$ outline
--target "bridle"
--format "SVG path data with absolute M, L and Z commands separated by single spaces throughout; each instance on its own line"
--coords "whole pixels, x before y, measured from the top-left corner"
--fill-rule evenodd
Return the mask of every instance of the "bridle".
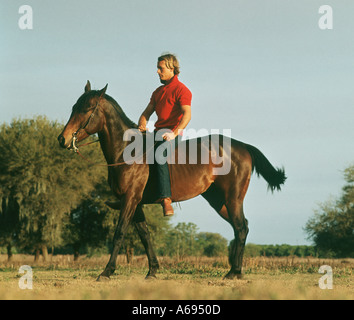
M 104 94 L 105 93 L 101 94 L 97 102 L 90 115 L 87 119 L 79 128 L 79 129 L 72 134 L 72 139 L 71 146 L 70 150 L 72 150 L 76 153 L 84 160 L 92 164 L 92 165 L 101 166 L 105 166 L 109 167 L 114 166 L 118 166 L 126 164 L 126 162 L 125 161 L 117 163 L 109 164 L 103 164 L 93 163 L 88 159 L 81 154 L 79 150 L 79 147 L 87 146 L 88 145 L 99 142 L 100 141 L 99 139 L 86 143 L 79 145 L 76 144 L 78 139 L 77 136 L 80 131 L 85 129 L 88 126 L 100 104 L 101 100 Z M 140 156 L 144 156 L 145 153 L 149 151 L 148 149 L 146 152 L 145 152 Z M 146 132 L 141 133 L 146 135 Z M 87 131 L 85 132 L 89 135 L 90 135 Z
M 98 108 L 98 107 L 103 96 L 103 94 L 102 93 L 97 101 L 96 105 L 88 118 L 79 128 L 79 129 L 72 134 L 72 146 L 71 151 L 72 149 L 75 153 L 79 153 L 79 146 L 76 145 L 77 140 L 78 140 L 77 136 L 80 131 L 85 129 L 88 125 L 91 120 L 94 116 L 94 114 Z M 98 140 L 85 144 L 86 145 L 96 142 L 100 141 Z M 83 146 L 82 144 L 81 146 Z

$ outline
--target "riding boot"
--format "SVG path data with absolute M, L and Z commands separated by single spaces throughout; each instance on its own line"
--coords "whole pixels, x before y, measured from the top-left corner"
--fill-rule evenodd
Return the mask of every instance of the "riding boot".
M 174 211 L 172 205 L 171 206 L 172 201 L 171 198 L 164 198 L 163 200 L 162 198 L 161 204 L 163 208 L 163 212 L 165 217 L 174 215 Z

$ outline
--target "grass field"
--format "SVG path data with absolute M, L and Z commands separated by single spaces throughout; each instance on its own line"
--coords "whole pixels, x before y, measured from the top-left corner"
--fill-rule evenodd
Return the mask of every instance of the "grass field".
M 63 255 L 49 257 L 50 261 L 34 263 L 32 256 L 20 255 L 14 255 L 12 262 L 6 262 L 7 256 L 0 254 L 0 299 L 42 299 L 81 299 L 88 300 L 92 299 L 147 300 L 203 300 L 280 299 L 339 299 L 354 300 L 353 271 L 354 259 L 336 259 L 326 260 L 322 259 L 289 257 L 285 258 L 271 258 L 261 257 L 244 259 L 244 275 L 242 280 L 222 280 L 223 276 L 227 273 L 229 267 L 227 257 L 217 258 L 195 257 L 188 257 L 179 261 L 170 258 L 160 257 L 160 270 L 157 276 L 157 280 L 144 280 L 148 270 L 146 257 L 141 256 L 135 257 L 131 264 L 127 264 L 124 255 L 118 258 L 119 266 L 116 272 L 109 282 L 96 282 L 97 277 L 103 269 L 108 260 L 108 256 L 93 258 L 81 257 L 78 262 L 73 262 L 73 256 Z M 323 274 L 317 273 L 321 265 L 329 265 L 333 271 L 333 289 L 320 289 L 318 283 Z M 23 274 L 18 273 L 21 265 L 30 265 L 33 273 L 33 290 L 19 288 L 19 282 Z

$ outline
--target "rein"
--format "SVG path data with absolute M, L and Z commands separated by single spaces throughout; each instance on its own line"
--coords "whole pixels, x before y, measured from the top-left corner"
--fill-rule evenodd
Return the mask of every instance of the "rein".
M 126 164 L 126 162 L 122 162 L 111 164 L 104 164 L 94 163 L 82 155 L 78 149 L 77 147 L 77 150 L 75 152 L 84 160 L 88 162 L 93 165 L 98 166 L 103 166 L 107 167 L 114 166 L 118 166 Z M 91 144 L 97 142 L 99 142 L 99 140 L 97 140 L 80 146 L 80 147 L 83 146 Z
M 87 146 L 100 141 L 99 139 L 83 144 L 79 145 L 80 146 L 75 146 L 74 151 L 77 154 L 84 160 L 96 166 L 104 166 L 109 167 L 118 166 L 126 164 L 126 162 L 122 162 L 111 164 L 104 164 L 94 163 L 81 154 L 79 150 L 79 147 L 82 147 Z M 154 148 L 158 141 L 156 141 L 154 145 L 149 149 L 144 152 L 141 156 L 142 157 Z M 172 183 L 172 172 L 170 164 L 169 163 L 170 169 L 170 179 Z M 142 133 L 146 135 L 146 132 L 144 132 Z
M 91 144 L 96 143 L 100 141 L 99 139 L 86 143 L 82 144 L 78 146 L 74 145 L 74 133 L 73 136 L 73 149 L 75 153 L 79 155 L 82 159 L 96 166 L 103 166 L 107 167 L 120 166 L 128 163 L 124 162 L 126 161 L 110 164 L 104 164 L 94 163 L 81 154 L 79 150 L 79 147 L 82 147 L 87 146 Z M 142 157 L 154 148 L 157 142 L 155 142 L 155 144 L 149 149 L 144 152 L 141 156 Z M 142 133 L 146 135 L 146 132 L 144 132 Z

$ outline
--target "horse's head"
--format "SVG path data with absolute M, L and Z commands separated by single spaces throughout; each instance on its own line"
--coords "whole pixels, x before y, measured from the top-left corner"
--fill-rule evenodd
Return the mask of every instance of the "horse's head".
M 66 125 L 61 133 L 58 137 L 58 140 L 61 147 L 71 149 L 76 149 L 75 143 L 83 140 L 89 136 L 101 130 L 103 126 L 103 120 L 99 115 L 102 111 L 99 109 L 105 94 L 108 84 L 103 89 L 98 91 L 94 90 L 91 90 L 91 86 L 89 81 L 87 81 L 84 94 L 81 96 L 73 107 L 71 115 Z

